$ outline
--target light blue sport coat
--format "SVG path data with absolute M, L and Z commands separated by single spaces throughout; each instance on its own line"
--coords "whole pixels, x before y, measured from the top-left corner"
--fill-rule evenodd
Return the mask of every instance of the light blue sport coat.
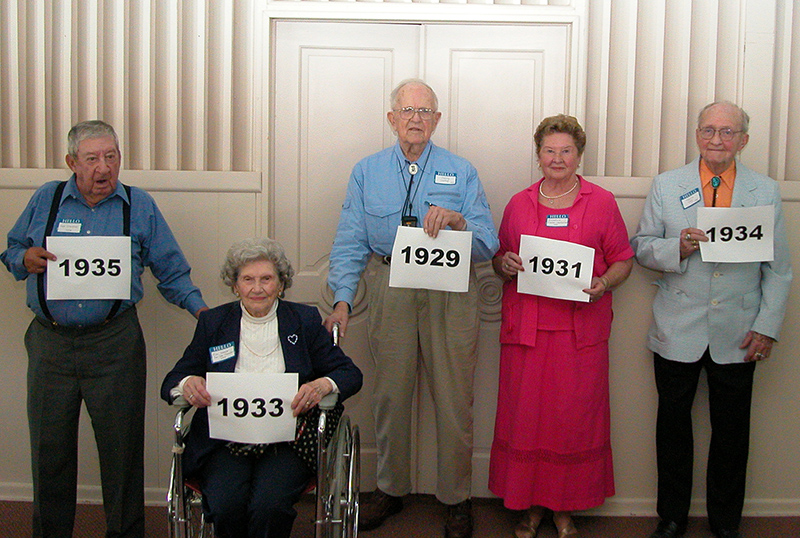
M 704 205 L 703 201 L 684 209 L 680 197 L 696 188 L 702 193 L 698 159 L 683 167 L 663 173 L 654 178 L 637 232 L 630 242 L 641 266 L 664 272 L 654 283 L 658 288 L 653 305 L 654 320 L 648 334 L 648 349 L 667 359 L 682 362 L 697 362 L 708 347 L 713 361 L 720 364 L 743 362 L 747 349 L 738 349 L 749 330 L 777 339 L 784 317 L 792 276 L 790 258 L 778 184 L 769 177 L 754 172 L 738 162 L 731 207 L 773 206 L 774 212 L 774 261 L 757 263 L 703 263 L 699 251 L 684 259 L 680 260 L 679 245 L 681 230 L 697 225 L 697 208 Z

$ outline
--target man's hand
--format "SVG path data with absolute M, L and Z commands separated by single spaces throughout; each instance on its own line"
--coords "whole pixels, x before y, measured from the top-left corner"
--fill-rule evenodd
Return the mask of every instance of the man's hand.
M 754 361 L 758 361 L 769 358 L 774 341 L 771 337 L 753 331 L 749 331 L 740 346 L 740 349 L 748 349 L 744 360 L 747 362 Z
M 323 321 L 323 325 L 325 326 L 329 333 L 332 333 L 334 324 L 339 324 L 339 334 L 340 338 L 344 338 L 349 318 L 349 305 L 343 301 L 336 302 L 336 304 L 332 313 Z
M 52 261 L 56 261 L 56 256 L 48 251 L 41 247 L 30 247 L 25 253 L 23 260 L 24 265 L 28 272 L 34 274 L 44 273 L 46 270 L 48 260 Z
M 435 205 L 431 205 L 423 221 L 423 230 L 431 237 L 436 238 L 439 231 L 448 227 L 454 230 L 463 231 L 466 227 L 467 223 L 462 214 L 455 211 L 443 208 Z

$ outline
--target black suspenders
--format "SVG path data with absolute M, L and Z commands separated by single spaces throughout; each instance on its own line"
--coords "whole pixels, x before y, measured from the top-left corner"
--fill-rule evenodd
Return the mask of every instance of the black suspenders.
M 52 232 L 60 205 L 62 195 L 67 182 L 65 181 L 59 184 L 55 191 L 42 241 L 42 248 L 46 248 L 46 242 L 47 238 Z M 37 289 L 40 305 L 44 315 L 51 322 L 56 324 L 47 306 L 44 289 L 44 283 L 45 273 L 39 273 L 37 276 Z M 131 210 L 130 203 L 123 202 L 123 232 L 124 236 L 130 236 L 130 214 Z M 122 301 L 118 298 L 112 306 L 106 318 L 105 322 L 111 320 L 117 313 L 121 305 Z M 128 197 L 128 201 L 132 201 L 131 188 L 127 185 L 123 185 Z

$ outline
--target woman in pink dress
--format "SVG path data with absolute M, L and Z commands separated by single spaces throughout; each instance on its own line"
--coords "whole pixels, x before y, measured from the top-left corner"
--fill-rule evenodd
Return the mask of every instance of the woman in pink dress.
M 612 194 L 576 174 L 587 138 L 575 117 L 560 115 L 543 119 L 534 136 L 539 164 L 544 178 L 512 197 L 505 210 L 499 233 L 501 247 L 493 261 L 494 270 L 505 280 L 502 306 L 501 351 L 498 405 L 491 457 L 489 487 L 512 510 L 526 510 L 514 533 L 519 538 L 533 538 L 548 509 L 552 511 L 559 538 L 578 536 L 570 512 L 596 507 L 614 493 L 613 467 L 610 436 L 608 340 L 612 318 L 612 289 L 623 283 L 631 271 L 634 253 L 629 245 L 626 227 Z M 523 262 L 519 255 L 521 235 L 530 235 L 585 245 L 595 250 L 591 287 L 583 290 L 589 297 L 588 303 L 519 293 L 517 289 L 518 272 L 534 270 L 531 262 Z

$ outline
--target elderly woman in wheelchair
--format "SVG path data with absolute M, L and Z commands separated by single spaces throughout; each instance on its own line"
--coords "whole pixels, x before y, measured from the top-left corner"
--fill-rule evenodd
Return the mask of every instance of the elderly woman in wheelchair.
M 298 373 L 300 388 L 289 405 L 294 416 L 309 412 L 329 393 L 338 393 L 340 402 L 359 391 L 362 384 L 362 375 L 358 367 L 332 341 L 316 308 L 283 300 L 283 292 L 291 286 L 294 272 L 280 244 L 270 239 L 248 239 L 235 244 L 228 251 L 220 276 L 239 299 L 204 312 L 200 317 L 192 341 L 162 384 L 161 395 L 168 403 L 196 407 L 183 455 L 183 475 L 198 479 L 203 498 L 203 510 L 219 537 L 289 537 L 296 514 L 293 507 L 314 475 L 314 470 L 300 457 L 298 447 L 289 442 L 255 445 L 210 438 L 207 408 L 213 402 L 206 386 L 206 373 L 211 372 L 261 373 Z

